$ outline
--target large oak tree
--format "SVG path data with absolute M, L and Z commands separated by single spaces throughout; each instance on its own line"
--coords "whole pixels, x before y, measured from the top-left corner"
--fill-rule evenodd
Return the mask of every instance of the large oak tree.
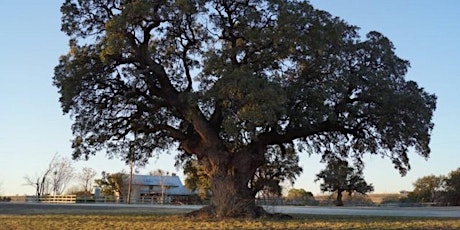
M 109 155 L 125 154 L 132 145 L 147 158 L 157 151 L 178 147 L 179 151 L 197 158 L 209 177 L 213 194 L 210 210 L 217 216 L 257 216 L 263 213 L 255 204 L 249 183 L 258 169 L 267 162 L 265 153 L 268 147 L 277 145 L 281 149 L 291 148 L 321 154 L 341 154 L 360 159 L 365 153 L 378 154 L 389 158 L 403 175 L 409 167 L 408 151 L 412 148 L 423 157 L 429 157 L 429 143 L 436 98 L 415 83 L 404 78 L 410 63 L 396 56 L 393 45 L 388 38 L 377 32 L 369 32 L 365 38 L 360 38 L 357 28 L 326 12 L 314 9 L 308 2 L 280 0 L 244 0 L 238 1 L 200 0 L 67 0 L 62 5 L 62 29 L 70 38 L 70 49 L 55 68 L 54 85 L 58 88 L 63 111 L 73 118 L 74 158 L 86 158 L 105 149 Z

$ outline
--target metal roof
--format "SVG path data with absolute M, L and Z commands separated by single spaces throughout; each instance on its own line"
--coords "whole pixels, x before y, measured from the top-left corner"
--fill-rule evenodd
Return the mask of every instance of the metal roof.
M 133 175 L 133 183 L 134 185 L 143 186 L 158 186 L 165 185 L 163 186 L 169 187 L 165 190 L 165 194 L 170 195 L 177 195 L 175 196 L 182 195 L 190 195 L 193 193 L 187 189 L 182 183 L 179 177 L 170 175 L 161 176 L 139 175 Z M 146 190 L 149 191 L 150 193 L 150 190 Z
M 170 187 L 183 187 L 182 183 L 179 177 L 177 176 L 168 175 L 162 176 L 139 175 L 133 175 L 133 184 L 137 185 L 148 186 L 160 186 L 162 185 Z

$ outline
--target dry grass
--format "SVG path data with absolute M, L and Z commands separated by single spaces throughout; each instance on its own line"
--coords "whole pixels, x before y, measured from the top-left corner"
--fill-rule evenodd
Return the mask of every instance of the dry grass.
M 432 218 L 398 217 L 328 216 L 306 215 L 297 215 L 291 220 L 270 220 L 266 219 L 254 220 L 241 219 L 221 220 L 192 219 L 183 217 L 182 215 L 160 214 L 95 214 L 91 215 L 87 214 L 50 214 L 46 215 L 0 215 L 0 229 L 17 229 L 21 230 L 30 229 L 38 230 L 63 229 L 108 229 L 112 230 L 119 229 L 460 229 L 460 220 L 453 218 Z

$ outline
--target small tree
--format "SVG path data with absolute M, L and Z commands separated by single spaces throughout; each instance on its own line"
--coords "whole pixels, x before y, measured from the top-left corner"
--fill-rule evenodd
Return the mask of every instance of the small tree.
M 441 195 L 444 188 L 445 177 L 441 176 L 429 175 L 430 176 L 425 176 L 417 179 L 414 183 L 414 190 L 408 194 L 408 197 L 413 200 L 419 202 L 435 202 L 440 201 Z
M 88 193 L 90 192 L 93 185 L 93 183 L 94 179 L 97 174 L 97 173 L 94 169 L 86 167 L 84 167 L 78 177 L 80 181 L 83 188 L 84 193 Z
M 124 172 L 120 172 L 111 174 L 104 171 L 101 174 L 101 179 L 96 179 L 95 182 L 101 189 L 101 193 L 106 196 L 113 196 L 117 194 L 118 193 L 120 197 L 123 197 L 124 193 L 126 189 L 126 183 L 128 175 Z
M 287 200 L 296 203 L 294 204 L 306 205 L 313 202 L 314 200 L 313 194 L 310 192 L 308 192 L 303 189 L 297 189 L 293 188 L 289 190 L 287 195 L 286 198 Z
M 53 170 L 53 165 L 57 158 L 57 154 L 55 154 L 48 165 L 48 166 L 44 171 L 43 173 L 34 177 L 27 175 L 23 178 L 26 180 L 25 185 L 29 185 L 35 188 L 36 192 L 36 196 L 39 197 L 46 194 L 49 194 L 50 183 L 49 179 L 49 175 Z
M 456 169 L 458 170 L 451 171 L 445 180 L 445 189 L 446 187 L 445 196 L 445 201 L 450 205 L 460 205 L 460 168 Z
M 23 185 L 29 185 L 35 188 L 35 195 L 38 197 L 47 193 L 48 193 L 48 185 L 46 179 L 47 172 L 46 174 L 46 171 L 43 175 L 43 176 L 36 175 L 35 177 L 32 177 L 28 175 L 24 176 L 25 184 Z
M 64 191 L 67 186 L 71 181 L 74 177 L 74 173 L 75 169 L 72 165 L 72 162 L 70 158 L 57 156 L 51 166 L 51 170 L 49 174 L 50 182 L 51 188 L 52 186 L 52 191 L 54 195 L 61 195 Z
M 289 199 L 293 200 L 300 199 L 305 199 L 313 196 L 314 195 L 310 192 L 308 192 L 301 188 L 302 189 L 300 189 L 293 188 L 288 191 L 288 194 L 286 198 Z
M 319 186 L 322 192 L 337 192 L 336 203 L 337 206 L 343 206 L 342 193 L 346 191 L 351 196 L 353 192 L 357 192 L 363 194 L 365 194 L 374 190 L 372 184 L 367 184 L 363 177 L 362 168 L 357 168 L 349 167 L 348 162 L 344 160 L 342 160 L 335 158 L 333 158 L 328 161 L 326 169 L 320 171 L 316 176 L 315 182 L 323 179 L 323 183 Z

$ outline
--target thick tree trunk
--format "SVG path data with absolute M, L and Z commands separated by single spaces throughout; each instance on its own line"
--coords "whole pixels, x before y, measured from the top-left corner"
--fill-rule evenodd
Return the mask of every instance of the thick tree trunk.
M 337 195 L 336 202 L 336 206 L 344 206 L 342 199 L 342 192 L 344 191 L 338 190 Z
M 228 218 L 240 217 L 255 218 L 268 214 L 260 207 L 255 204 L 255 195 L 252 190 L 248 187 L 249 182 L 254 176 L 256 169 L 261 165 L 260 160 L 250 153 L 243 153 L 219 154 L 220 157 L 202 159 L 210 177 L 212 195 L 210 206 L 191 214 L 191 216 L 201 215 L 206 215 L 211 217 Z M 222 159 L 225 154 L 229 158 Z
M 260 208 L 256 207 L 255 198 L 252 192 L 248 187 L 248 181 L 242 180 L 240 176 L 234 175 L 216 175 L 211 178 L 211 186 L 212 192 L 211 205 L 214 209 L 215 213 L 217 217 L 249 217 L 254 218 L 262 215 Z

